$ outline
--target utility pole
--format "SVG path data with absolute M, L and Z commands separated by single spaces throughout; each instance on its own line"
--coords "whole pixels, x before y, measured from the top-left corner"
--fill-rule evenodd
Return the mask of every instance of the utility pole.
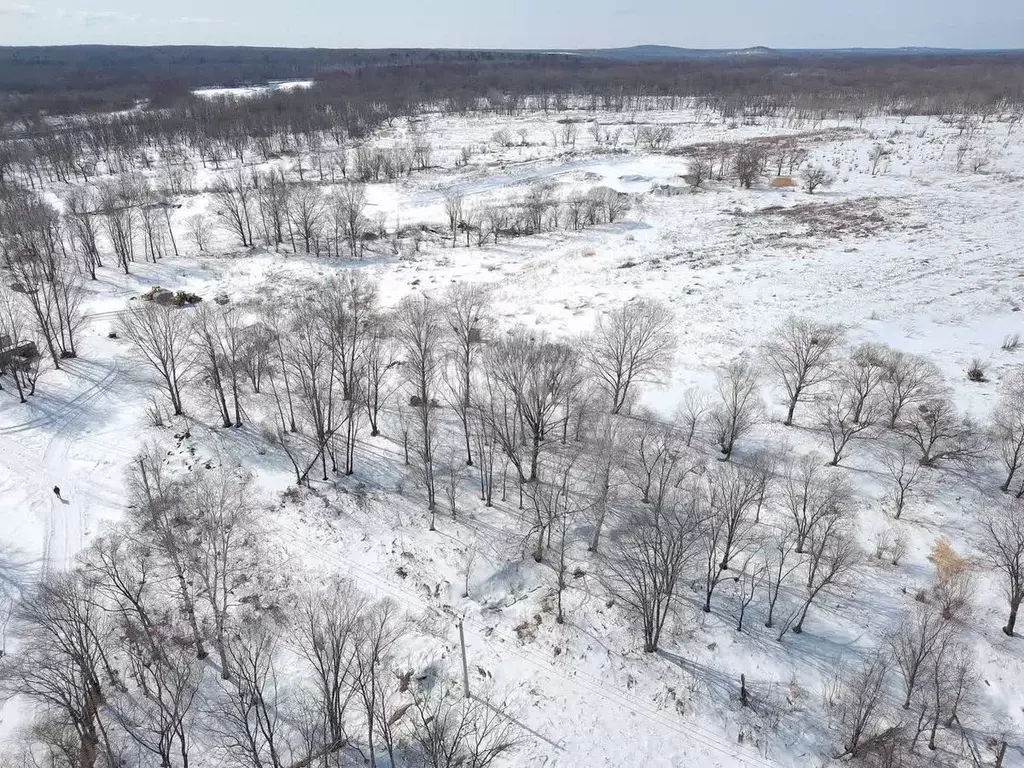
M 464 633 L 463 618 L 459 617 L 458 625 L 461 651 L 464 698 L 470 698 L 470 694 L 467 659 L 465 640 Z

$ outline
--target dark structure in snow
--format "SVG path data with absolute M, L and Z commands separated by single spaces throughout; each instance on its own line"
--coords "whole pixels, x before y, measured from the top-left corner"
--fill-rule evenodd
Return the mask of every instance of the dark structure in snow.
M 0 335 L 0 374 L 24 364 L 39 357 L 39 353 L 36 344 L 31 341 L 14 344 L 9 336 Z

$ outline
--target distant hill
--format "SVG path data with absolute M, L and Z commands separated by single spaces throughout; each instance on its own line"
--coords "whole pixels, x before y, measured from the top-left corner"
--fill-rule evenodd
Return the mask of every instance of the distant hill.
M 630 61 L 655 60 L 693 60 L 742 57 L 794 57 L 909 56 L 964 55 L 990 53 L 1019 53 L 1021 49 L 1005 50 L 977 50 L 924 47 L 817 49 L 777 49 L 764 46 L 727 49 L 698 49 L 659 45 L 638 45 L 629 47 L 596 49 L 552 50 L 546 53 L 560 53 L 586 57 Z
M 771 55 L 777 53 L 773 49 L 761 46 L 741 49 L 696 49 L 659 45 L 638 45 L 623 48 L 586 49 L 555 51 L 547 51 L 551 53 L 565 53 L 588 57 L 623 60 L 687 60 L 739 56 Z

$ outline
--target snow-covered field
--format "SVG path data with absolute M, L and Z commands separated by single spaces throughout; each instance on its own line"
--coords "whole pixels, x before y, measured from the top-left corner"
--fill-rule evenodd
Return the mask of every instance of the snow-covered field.
M 587 333 L 601 313 L 637 298 L 660 300 L 672 309 L 679 344 L 671 375 L 641 398 L 668 419 L 688 387 L 713 391 L 716 372 L 740 354 L 755 355 L 788 315 L 844 325 L 849 347 L 869 340 L 921 355 L 938 365 L 960 408 L 986 422 L 1005 376 L 1021 364 L 1024 351 L 1001 349 L 1007 335 L 1024 332 L 1019 312 L 1024 301 L 1024 132 L 993 120 L 978 124 L 971 143 L 990 160 L 981 171 L 954 170 L 959 129 L 933 118 L 873 118 L 814 126 L 767 122 L 737 127 L 683 110 L 641 115 L 643 121 L 674 126 L 674 146 L 792 134 L 835 182 L 815 192 L 713 179 L 697 190 L 686 188 L 687 156 L 634 148 L 623 114 L 581 113 L 623 133 L 617 147 L 595 146 L 583 122 L 574 148 L 553 144 L 554 117 L 536 113 L 511 118 L 428 115 L 412 126 L 402 120 L 372 140 L 382 146 L 426 136 L 432 142 L 435 168 L 367 188 L 370 220 L 381 214 L 388 230 L 420 223 L 445 230 L 444 194 L 457 191 L 475 208 L 523 194 L 531 185 L 550 181 L 559 195 L 603 186 L 632 195 L 632 209 L 616 223 L 473 245 L 427 237 L 418 250 L 379 241 L 360 262 L 260 248 L 240 250 L 225 230 L 200 254 L 186 236 L 186 221 L 211 206 L 210 194 L 183 196 L 172 216 L 181 256 L 133 264 L 130 276 L 108 265 L 86 286 L 87 323 L 76 359 L 41 375 L 36 393 L 22 406 L 7 388 L 0 395 L 0 561 L 27 582 L 36 574 L 73 567 L 78 553 L 125 513 L 124 471 L 145 441 L 157 442 L 184 468 L 219 459 L 239 461 L 254 473 L 277 569 L 300 582 L 336 571 L 430 623 L 402 646 L 402 663 L 416 674 L 440 657 L 458 674 L 459 644 L 455 615 L 463 615 L 471 682 L 504 699 L 526 742 L 504 766 L 806 766 L 827 764 L 842 740 L 830 726 L 826 692 L 837 670 L 878 644 L 935 576 L 929 553 L 940 536 L 973 564 L 977 593 L 964 628 L 979 671 L 976 706 L 964 718 L 989 766 L 1000 741 L 1009 742 L 1004 765 L 1024 764 L 1024 639 L 1003 635 L 1007 606 L 999 576 L 988 567 L 980 515 L 1002 502 L 998 463 L 990 456 L 966 473 L 946 467 L 925 470 L 899 522 L 890 517 L 880 456 L 890 437 L 855 442 L 838 472 L 856 487 L 855 526 L 866 556 L 849 581 L 816 602 L 800 635 L 764 628 L 764 600 L 754 598 L 742 633 L 735 631 L 739 584 L 723 582 L 711 613 L 703 613 L 702 573 L 686 577 L 657 654 L 645 654 L 634 621 L 607 591 L 605 554 L 588 554 L 583 534 L 571 549 L 564 624 L 554 622 L 554 573 L 529 557 L 515 495 L 486 509 L 466 478 L 457 521 L 439 514 L 436 531 L 428 531 L 424 499 L 403 461 L 394 420 L 386 420 L 381 437 L 358 436 L 355 472 L 293 491 L 294 475 L 284 454 L 264 442 L 255 413 L 243 430 L 222 429 L 199 384 L 187 391 L 190 439 L 180 418 L 156 428 L 145 415 L 157 386 L 123 339 L 108 337 L 127 303 L 155 285 L 245 305 L 297 295 L 340 270 L 358 270 L 376 280 L 384 307 L 418 291 L 438 299 L 454 281 L 486 283 L 494 288 L 490 327 L 504 331 L 520 325 L 559 338 Z M 782 426 L 786 398 L 777 380 L 764 376 L 769 418 L 736 448 L 740 464 L 757 448 L 826 453 L 826 439 L 801 405 L 793 428 Z M 897 567 L 873 556 L 876 533 L 886 529 L 905 531 L 909 550 Z M 0 707 L 0 743 L 15 732 L 20 712 L 17 698 Z M 526 144 L 500 148 L 490 139 L 501 128 Z M 869 152 L 878 142 L 891 151 L 872 174 Z M 975 358 L 983 363 L 986 381 L 970 382 L 964 373 Z M 477 147 L 467 166 L 454 167 L 461 150 Z M 201 168 L 196 187 L 204 189 L 217 175 Z M 650 193 L 664 184 L 681 192 L 669 196 Z M 739 703 L 742 674 L 752 703 Z M 623 486 L 622 508 L 635 501 Z
M 233 98 L 245 98 L 277 91 L 285 91 L 312 87 L 314 81 L 306 80 L 287 81 L 273 82 L 261 85 L 222 87 L 209 87 L 197 89 L 192 93 L 202 98 L 228 97 Z

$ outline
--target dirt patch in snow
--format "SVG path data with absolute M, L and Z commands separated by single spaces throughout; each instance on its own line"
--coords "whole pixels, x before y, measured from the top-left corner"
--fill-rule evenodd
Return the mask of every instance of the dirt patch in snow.
M 782 231 L 766 231 L 757 241 L 789 239 L 806 241 L 809 237 L 836 239 L 873 237 L 892 230 L 906 228 L 906 212 L 897 200 L 890 198 L 866 197 L 832 203 L 802 203 L 791 206 L 770 206 L 750 212 L 743 212 L 740 216 L 758 221 L 757 227 L 763 227 L 765 218 L 772 224 L 787 227 Z

